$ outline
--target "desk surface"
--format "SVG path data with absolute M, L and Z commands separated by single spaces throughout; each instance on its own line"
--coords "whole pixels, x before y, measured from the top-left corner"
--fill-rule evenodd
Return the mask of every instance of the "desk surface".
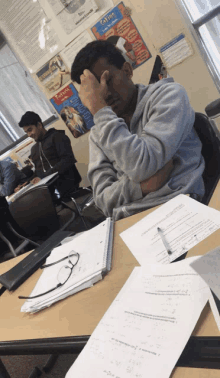
M 116 222 L 115 227 L 112 270 L 104 279 L 88 289 L 71 296 L 36 314 L 25 314 L 20 312 L 21 306 L 25 301 L 18 299 L 18 295 L 29 295 L 41 273 L 41 269 L 36 272 L 22 285 L 13 293 L 6 291 L 0 298 L 1 311 L 0 332 L 0 342 L 16 340 L 30 340 L 42 338 L 56 338 L 70 336 L 75 336 L 90 335 L 118 293 L 135 266 L 139 265 L 136 260 L 120 237 L 119 234 L 151 212 L 151 209 L 128 218 Z M 219 335 L 219 332 L 208 304 L 204 309 L 198 322 L 193 334 L 197 336 L 214 336 Z M 180 368 L 176 368 L 172 376 L 174 378 L 184 378 L 188 377 L 201 378 L 215 378 L 219 377 L 219 372 L 214 370 Z M 220 244 L 220 229 L 193 248 L 189 251 L 188 256 L 203 254 L 214 248 Z M 0 264 L 0 274 L 8 270 L 24 257 L 24 255 L 4 263 Z M 220 209 L 220 182 L 213 196 L 210 206 Z

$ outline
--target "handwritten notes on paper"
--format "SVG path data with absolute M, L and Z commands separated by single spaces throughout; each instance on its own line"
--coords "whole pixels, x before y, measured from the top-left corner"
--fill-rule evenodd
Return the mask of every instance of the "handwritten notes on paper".
M 220 212 L 204 205 L 184 195 L 179 195 L 166 203 L 159 208 L 125 231 L 120 234 L 123 240 L 141 265 L 151 263 L 168 264 L 186 252 L 201 241 L 220 228 Z M 160 227 L 172 253 L 169 255 L 156 228 Z
M 152 378 L 168 378 L 172 371 L 190 336 L 204 306 L 209 298 L 209 289 L 202 279 L 193 271 L 189 264 L 195 257 L 180 262 L 168 265 L 149 265 L 145 267 L 138 267 L 134 269 L 128 280 L 106 313 L 93 333 L 89 341 L 67 374 L 65 378 L 83 378 L 87 376 L 99 378 L 111 377 L 124 378 L 145 378 L 146 374 Z

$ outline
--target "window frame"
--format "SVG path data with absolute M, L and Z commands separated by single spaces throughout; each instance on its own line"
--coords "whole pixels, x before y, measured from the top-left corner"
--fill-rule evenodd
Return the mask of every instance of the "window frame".
M 10 43 L 0 29 L 0 50 L 4 45 L 8 45 L 11 50 L 15 56 L 21 67 L 27 72 L 31 79 L 33 83 L 38 89 L 42 94 L 44 98 L 48 103 L 48 104 L 51 108 L 51 114 L 53 111 L 53 114 L 43 122 L 43 126 L 47 128 L 49 126 L 54 122 L 59 120 L 59 117 L 55 110 L 53 109 L 52 105 L 47 97 L 40 87 L 33 78 L 32 75 L 26 67 L 22 60 L 20 58 L 14 50 Z M 15 147 L 23 142 L 27 139 L 29 138 L 26 134 L 21 137 L 6 147 L 1 150 L 0 151 L 0 160 L 2 156 L 3 155 L 10 151 L 14 150 Z
M 204 25 L 215 17 L 220 14 L 220 5 L 218 5 L 214 8 L 206 13 L 195 21 L 193 21 L 192 17 L 184 1 L 185 0 L 176 0 L 177 7 L 178 7 L 194 39 L 210 74 L 218 91 L 220 92 L 220 73 L 218 73 L 217 69 L 211 55 L 208 50 L 206 45 L 201 36 L 199 32 L 199 28 Z
M 25 134 L 24 136 L 18 139 L 14 142 L 12 142 L 9 146 L 4 148 L 5 149 L 0 150 L 0 157 L 10 151 L 14 150 L 16 147 L 18 145 L 25 141 L 25 140 L 29 138 L 28 135 Z M 55 115 L 48 118 L 44 123 L 43 121 L 43 126 L 46 128 L 56 121 L 58 120 L 58 116 L 56 119 Z

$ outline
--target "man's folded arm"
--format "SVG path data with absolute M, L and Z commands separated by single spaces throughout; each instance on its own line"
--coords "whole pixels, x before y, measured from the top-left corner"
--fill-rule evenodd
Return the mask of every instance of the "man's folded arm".
M 98 142 L 100 147 L 103 151 L 110 161 L 114 160 L 123 172 L 132 180 L 139 183 L 155 174 L 159 170 L 174 156 L 183 141 L 191 131 L 194 120 L 194 112 L 190 105 L 186 92 L 180 85 L 172 83 L 172 86 L 165 86 L 152 97 L 151 109 L 148 113 L 149 120 L 146 124 L 140 136 L 131 133 L 123 119 L 117 117 L 110 107 L 106 107 L 98 111 L 94 116 L 95 126 L 94 132 L 98 135 Z
M 93 188 L 94 198 L 96 204 L 103 212 L 107 216 L 112 216 L 113 209 L 133 202 L 143 198 L 146 195 L 157 190 L 166 183 L 173 168 L 173 164 L 172 160 L 167 163 L 164 168 L 163 168 L 150 178 L 145 180 L 140 183 L 136 183 L 128 178 L 128 177 L 125 173 L 119 180 L 117 177 L 117 173 L 100 148 L 90 140 L 90 161 L 88 175 L 89 180 Z
M 141 188 L 139 183 L 132 182 L 125 174 L 119 179 L 117 177 L 117 173 L 110 162 L 103 153 L 99 147 L 94 144 L 95 143 L 90 142 L 90 160 L 88 174 L 88 178 L 93 189 L 93 193 L 95 202 L 97 206 L 101 209 L 106 216 L 112 216 L 113 209 L 142 198 L 142 193 Z

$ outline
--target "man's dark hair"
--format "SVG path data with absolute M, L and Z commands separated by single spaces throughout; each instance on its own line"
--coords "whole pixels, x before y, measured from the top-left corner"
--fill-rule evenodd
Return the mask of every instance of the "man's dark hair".
M 37 125 L 39 122 L 43 124 L 41 119 L 39 115 L 34 112 L 30 111 L 27 111 L 21 118 L 20 122 L 18 123 L 20 127 L 29 126 L 29 125 L 33 125 L 37 126 Z
M 92 66 L 96 63 L 99 58 L 106 58 L 109 64 L 113 65 L 119 69 L 121 69 L 125 61 L 126 61 L 119 49 L 114 46 L 113 44 L 108 41 L 93 41 L 89 43 L 83 48 L 82 48 L 76 56 L 71 68 L 71 79 L 79 84 L 80 84 L 80 75 L 82 75 L 84 70 L 87 69 L 91 70 Z

